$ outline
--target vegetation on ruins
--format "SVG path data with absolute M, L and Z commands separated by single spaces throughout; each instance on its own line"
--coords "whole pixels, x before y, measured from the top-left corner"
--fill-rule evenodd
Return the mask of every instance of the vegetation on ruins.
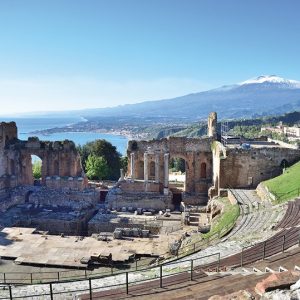
M 83 167 L 87 175 L 91 179 L 100 179 L 117 180 L 120 176 L 120 169 L 122 165 L 121 155 L 111 143 L 103 139 L 99 139 L 88 143 L 82 146 L 78 146 L 78 150 L 80 154 L 82 162 Z M 107 170 L 106 169 L 105 164 L 106 162 Z
M 274 204 L 281 203 L 299 196 L 300 190 L 300 161 L 292 166 L 286 169 L 282 175 L 276 177 L 271 179 L 264 182 L 263 183 L 268 189 L 271 193 L 275 195 L 276 199 Z
M 33 174 L 34 179 L 40 179 L 42 174 L 41 173 L 42 165 L 42 161 L 40 160 L 36 160 L 38 161 L 33 162 L 32 168 Z
M 223 207 L 223 210 L 221 214 L 217 216 L 213 219 L 212 224 L 211 230 L 207 233 L 202 235 L 203 238 L 206 239 L 216 234 L 221 232 L 223 228 L 230 226 L 231 224 L 234 225 L 238 217 L 240 212 L 239 210 L 239 206 L 236 204 L 231 204 L 231 202 L 227 199 L 229 198 L 220 198 L 215 201 L 219 202 L 219 205 Z

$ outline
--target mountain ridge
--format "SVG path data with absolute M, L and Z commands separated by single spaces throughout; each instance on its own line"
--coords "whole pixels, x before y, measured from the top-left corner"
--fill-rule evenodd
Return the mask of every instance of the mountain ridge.
M 245 118 L 261 116 L 269 114 L 280 114 L 300 109 L 300 81 L 286 79 L 273 75 L 262 75 L 255 78 L 249 79 L 240 83 L 225 86 L 205 91 L 185 95 L 167 99 L 146 101 L 133 104 L 125 104 L 113 107 L 86 109 L 75 111 L 58 112 L 48 113 L 46 111 L 44 116 L 70 114 L 77 115 L 88 120 L 94 120 L 104 117 L 133 117 L 142 119 L 146 118 L 161 119 L 168 119 L 173 122 L 180 122 L 188 120 L 192 122 L 207 118 L 208 113 L 212 111 L 217 111 L 220 118 Z

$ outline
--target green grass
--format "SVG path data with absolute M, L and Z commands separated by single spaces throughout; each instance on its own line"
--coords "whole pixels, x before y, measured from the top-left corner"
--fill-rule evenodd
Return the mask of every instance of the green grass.
M 274 204 L 282 203 L 283 202 L 294 198 L 298 196 L 300 191 L 300 161 L 289 168 L 287 168 L 284 174 L 269 180 L 262 182 L 268 188 L 270 192 L 276 196 L 276 201 L 275 199 Z
M 213 221 L 212 227 L 210 231 L 211 232 L 206 233 L 201 236 L 205 239 L 207 239 L 216 234 L 221 232 L 226 226 L 229 226 L 235 222 L 239 215 L 239 208 L 238 204 L 232 205 L 228 199 L 229 198 L 219 198 L 217 201 L 221 203 L 224 207 L 222 214 L 216 217 Z

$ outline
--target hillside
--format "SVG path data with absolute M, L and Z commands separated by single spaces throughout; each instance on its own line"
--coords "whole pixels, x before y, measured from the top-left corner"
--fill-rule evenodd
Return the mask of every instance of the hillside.
M 203 92 L 183 96 L 171 99 L 154 101 L 148 101 L 140 103 L 107 108 L 65 112 L 63 113 L 75 116 L 81 116 L 86 121 L 62 128 L 55 128 L 47 131 L 48 135 L 50 133 L 65 131 L 101 131 L 113 133 L 129 134 L 136 137 L 149 138 L 163 137 L 172 134 L 190 136 L 197 136 L 205 134 L 205 128 L 202 124 L 206 122 L 208 114 L 212 111 L 217 111 L 219 120 L 225 119 L 232 120 L 229 125 L 231 129 L 238 119 L 243 121 L 245 125 L 258 125 L 266 123 L 265 116 L 275 116 L 267 121 L 270 122 L 276 122 L 278 118 L 276 116 L 293 111 L 300 111 L 300 82 L 285 79 L 272 75 L 270 76 L 263 76 L 240 83 Z M 291 115 L 289 121 L 294 124 L 299 115 L 295 112 L 295 118 L 294 123 Z M 283 122 L 288 123 L 283 118 Z M 197 126 L 201 121 L 201 126 Z
M 260 131 L 260 127 L 264 125 L 277 125 L 280 121 L 287 125 L 291 126 L 295 124 L 300 122 L 300 112 L 292 112 L 281 115 L 275 116 L 268 116 L 259 118 L 243 119 L 237 119 L 228 121 L 228 125 L 231 134 L 240 136 L 241 135 L 251 138 L 261 135 Z M 207 131 L 207 126 L 206 122 L 201 122 L 189 126 L 172 134 L 174 136 L 180 136 L 195 137 L 205 135 Z M 221 122 L 218 122 L 218 132 L 221 133 Z
M 300 110 L 300 81 L 284 79 L 274 75 L 268 76 L 262 76 L 239 83 L 210 90 L 186 95 L 174 98 L 154 101 L 146 101 L 134 104 L 128 104 L 112 107 L 61 112 L 55 114 L 64 115 L 81 116 L 91 122 L 100 123 L 107 123 L 107 119 L 116 118 L 114 121 L 118 123 L 125 120 L 130 123 L 138 121 L 139 124 L 144 123 L 177 123 L 175 124 L 189 123 L 206 119 L 208 114 L 212 111 L 217 111 L 220 119 L 230 119 L 259 117 L 267 115 L 277 115 L 296 110 Z M 46 118 L 47 113 L 43 113 Z M 48 113 L 50 115 L 54 113 Z
M 268 188 L 271 193 L 275 195 L 278 200 L 277 202 L 284 202 L 284 201 L 292 199 L 298 196 L 299 196 L 300 190 L 300 161 L 292 166 L 286 169 L 284 173 L 281 175 L 272 179 L 268 180 L 262 183 Z

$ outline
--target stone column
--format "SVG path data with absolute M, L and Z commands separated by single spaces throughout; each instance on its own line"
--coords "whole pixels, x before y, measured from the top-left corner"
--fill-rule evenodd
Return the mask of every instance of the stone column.
M 130 175 L 131 179 L 135 179 L 135 175 L 134 177 L 135 171 L 135 162 L 134 153 L 131 153 L 130 156 Z
M 159 171 L 160 167 L 159 162 L 159 154 L 156 154 L 155 157 L 155 182 L 158 183 L 159 183 Z
M 148 170 L 148 154 L 146 153 L 144 153 L 144 181 L 147 182 L 148 180 L 148 173 L 149 175 Z
M 164 156 L 164 194 L 168 194 L 169 180 L 169 153 L 165 153 Z
M 207 133 L 209 137 L 211 137 L 216 138 L 217 136 L 217 114 L 216 112 L 212 112 L 209 114 L 208 121 L 208 133 Z
M 119 181 L 123 181 L 124 179 L 124 170 L 122 169 L 120 169 L 120 177 Z

